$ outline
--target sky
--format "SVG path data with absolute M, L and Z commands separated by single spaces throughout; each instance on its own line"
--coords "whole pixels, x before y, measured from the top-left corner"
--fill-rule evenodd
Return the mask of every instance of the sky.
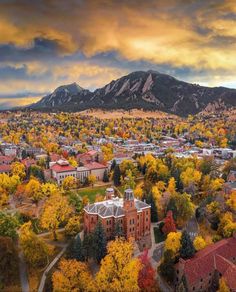
M 208 86 L 223 86 L 236 88 L 236 0 L 134 0 L 29 0 L 0 0 L 0 109 L 12 106 L 29 104 L 51 92 L 60 85 L 76 82 L 82 87 L 93 90 L 133 71 L 142 70 L 154 70 L 171 75 L 185 81 Z

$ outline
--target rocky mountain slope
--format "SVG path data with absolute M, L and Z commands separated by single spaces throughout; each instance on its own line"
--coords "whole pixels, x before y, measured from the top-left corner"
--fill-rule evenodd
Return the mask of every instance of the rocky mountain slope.
M 205 110 L 213 111 L 219 109 L 223 109 L 236 106 L 236 90 L 220 87 L 210 88 L 177 80 L 173 77 L 154 71 L 138 71 L 111 82 L 103 87 L 95 90 L 94 92 L 84 89 L 75 83 L 68 85 L 58 87 L 53 93 L 44 97 L 38 102 L 29 107 L 33 109 L 76 111 L 92 108 L 111 109 L 132 109 L 134 108 L 148 110 L 159 110 L 183 116 L 190 114 L 195 114 Z

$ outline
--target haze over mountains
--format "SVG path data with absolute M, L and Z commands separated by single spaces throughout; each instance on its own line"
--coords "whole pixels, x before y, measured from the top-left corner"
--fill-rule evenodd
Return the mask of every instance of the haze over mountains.
M 204 110 L 213 110 L 229 108 L 236 106 L 236 89 L 231 89 L 223 87 L 217 87 L 211 88 L 185 82 L 178 80 L 171 76 L 154 71 L 136 71 L 111 82 L 103 87 L 97 89 L 93 92 L 83 88 L 75 83 L 58 87 L 54 92 L 44 97 L 40 101 L 28 107 L 32 109 L 45 110 L 79 111 L 92 108 L 108 109 L 132 109 L 157 110 L 175 114 L 182 116 L 186 116 L 190 114 L 196 114 Z

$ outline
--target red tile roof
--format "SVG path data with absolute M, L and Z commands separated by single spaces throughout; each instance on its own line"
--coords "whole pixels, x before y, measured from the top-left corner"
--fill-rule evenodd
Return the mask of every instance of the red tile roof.
M 9 156 L 0 155 L 0 163 L 5 162 L 11 162 L 15 159 L 13 157 Z
M 100 163 L 96 162 L 90 162 L 90 163 L 83 165 L 90 170 L 97 169 L 104 169 L 108 167 Z
M 179 263 L 176 266 L 177 268 L 183 265 L 184 273 L 186 278 L 188 282 L 191 286 L 210 273 L 217 269 L 219 272 L 223 271 L 222 275 L 227 269 L 227 263 L 221 259 L 228 260 L 236 256 L 236 238 L 230 238 L 228 239 L 224 239 L 214 244 L 210 245 L 202 250 L 196 253 L 194 257 L 190 259 L 186 260 L 180 259 Z
M 11 171 L 11 167 L 12 166 L 8 165 L 2 164 L 4 165 L 0 165 L 0 173 L 9 172 Z
M 51 169 L 56 172 L 58 173 L 61 172 L 65 172 L 76 171 L 76 168 L 73 167 L 69 165 L 62 165 L 56 164 L 52 166 Z

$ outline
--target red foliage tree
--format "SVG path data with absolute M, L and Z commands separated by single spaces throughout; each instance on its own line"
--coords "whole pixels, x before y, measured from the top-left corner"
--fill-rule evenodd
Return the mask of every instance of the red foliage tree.
M 162 228 L 162 232 L 165 234 L 169 234 L 171 232 L 176 232 L 176 225 L 174 220 L 173 217 L 172 211 L 168 211 L 165 219 L 164 220 L 164 226 Z
M 145 250 L 139 257 L 140 260 L 142 265 L 142 268 L 139 273 L 138 280 L 138 284 L 140 288 L 141 291 L 153 291 L 153 289 L 155 286 L 155 271 L 152 266 L 150 262 L 150 260 L 148 256 L 148 250 Z

